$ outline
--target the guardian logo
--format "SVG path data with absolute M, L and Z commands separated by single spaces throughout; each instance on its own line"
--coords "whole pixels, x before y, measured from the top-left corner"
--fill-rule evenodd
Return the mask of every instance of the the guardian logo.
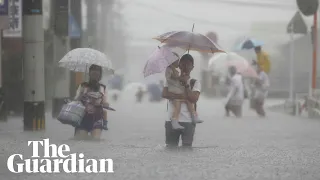
M 28 146 L 32 145 L 32 155 L 30 159 L 25 159 L 22 154 L 14 154 L 9 157 L 7 161 L 7 166 L 8 170 L 14 173 L 59 173 L 63 172 L 68 173 L 114 173 L 113 166 L 113 159 L 84 159 L 84 154 L 82 153 L 76 154 L 78 153 L 69 154 L 70 150 L 69 146 L 65 144 L 58 146 L 54 144 L 50 144 L 49 139 L 45 139 L 42 141 L 28 141 Z M 39 156 L 39 146 L 42 146 L 44 149 L 44 156 L 42 157 Z M 49 153 L 51 148 L 51 154 Z

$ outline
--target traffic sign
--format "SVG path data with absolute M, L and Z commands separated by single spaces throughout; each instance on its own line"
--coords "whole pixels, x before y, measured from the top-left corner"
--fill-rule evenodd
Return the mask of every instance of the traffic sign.
M 297 5 L 300 11 L 306 16 L 310 16 L 316 13 L 318 9 L 319 4 L 319 0 L 295 0 L 297 1 Z
M 0 0 L 0 15 L 1 15 L 4 16 L 2 15 L 8 16 L 8 0 Z
M 287 26 L 287 33 L 302 34 L 307 34 L 308 32 L 308 28 L 300 12 L 296 12 L 296 13 L 293 18 L 292 18 Z

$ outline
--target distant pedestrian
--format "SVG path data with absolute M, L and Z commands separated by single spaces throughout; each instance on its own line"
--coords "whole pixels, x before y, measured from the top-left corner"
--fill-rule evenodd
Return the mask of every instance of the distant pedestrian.
M 85 109 L 85 114 L 81 122 L 80 126 L 75 128 L 75 137 L 81 139 L 86 138 L 90 135 L 94 139 L 100 139 L 101 135 L 103 129 L 107 130 L 107 117 L 106 110 L 103 109 L 104 106 L 109 106 L 107 99 L 106 86 L 99 83 L 101 79 L 102 75 L 102 67 L 95 65 L 91 65 L 89 69 L 89 81 L 81 84 L 78 89 L 75 98 L 75 100 L 81 101 L 84 105 L 86 110 Z
M 252 105 L 255 110 L 259 116 L 263 117 L 267 116 L 266 115 L 263 105 L 264 106 L 265 99 L 267 98 L 268 94 L 268 89 L 270 85 L 269 78 L 267 74 L 263 71 L 263 67 L 259 66 L 258 67 L 258 71 L 257 69 L 258 77 L 255 81 L 254 79 L 253 90 L 254 88 L 253 93 L 252 99 L 253 97 L 253 103 Z
M 226 112 L 226 116 L 230 116 L 230 111 L 237 117 L 242 117 L 242 107 L 244 99 L 244 87 L 243 80 L 241 75 L 237 73 L 237 71 L 236 67 L 232 66 L 230 67 L 229 68 L 230 82 L 230 86 L 228 94 L 226 100 L 225 108 Z
M 143 97 L 145 93 L 142 88 L 143 87 L 139 87 L 138 91 L 136 93 L 136 101 L 137 103 L 141 103 L 143 99 Z
M 269 57 L 269 56 L 266 52 L 262 50 L 261 46 L 257 46 L 259 47 L 255 47 L 255 50 L 257 58 L 256 62 L 257 66 L 260 66 L 264 72 L 268 74 L 270 73 L 271 63 Z

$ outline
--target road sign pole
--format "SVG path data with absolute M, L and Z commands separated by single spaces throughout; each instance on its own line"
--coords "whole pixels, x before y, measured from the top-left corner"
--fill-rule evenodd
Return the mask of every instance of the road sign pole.
M 3 87 L 3 82 L 2 84 L 3 77 L 3 73 L 2 68 L 3 70 L 2 65 L 2 38 L 3 40 L 2 35 L 2 29 L 0 29 L 0 88 Z
M 314 26 L 313 43 L 313 53 L 312 70 L 312 94 L 316 88 L 317 71 L 317 50 L 318 46 L 317 39 L 318 30 L 317 25 L 317 17 L 318 13 L 316 12 L 314 15 L 313 22 Z
M 294 23 L 291 24 L 290 41 L 291 39 L 290 48 L 290 72 L 289 76 L 290 80 L 289 97 L 290 101 L 293 102 L 294 102 L 294 94 L 293 96 L 294 92 Z

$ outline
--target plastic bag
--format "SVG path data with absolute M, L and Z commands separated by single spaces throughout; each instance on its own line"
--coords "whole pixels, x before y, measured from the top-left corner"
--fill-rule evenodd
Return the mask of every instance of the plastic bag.
M 71 125 L 75 127 L 77 127 L 80 125 L 85 114 L 85 108 L 80 101 L 73 101 L 69 103 L 64 105 L 63 106 L 57 118 L 61 123 Z

